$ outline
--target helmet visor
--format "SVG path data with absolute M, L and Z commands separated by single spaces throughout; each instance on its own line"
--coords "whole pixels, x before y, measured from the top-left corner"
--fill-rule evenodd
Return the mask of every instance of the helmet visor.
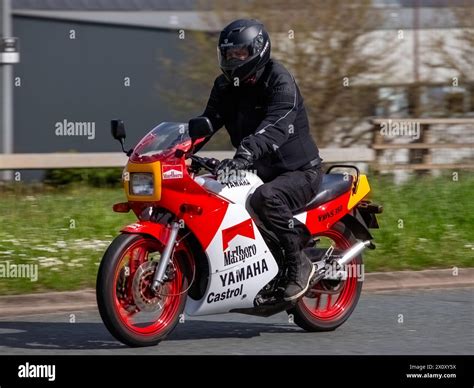
M 248 43 L 243 44 L 235 45 L 229 45 L 223 44 L 218 47 L 218 56 L 219 64 L 221 68 L 229 70 L 233 70 L 252 60 L 258 53 L 254 53 L 253 45 Z

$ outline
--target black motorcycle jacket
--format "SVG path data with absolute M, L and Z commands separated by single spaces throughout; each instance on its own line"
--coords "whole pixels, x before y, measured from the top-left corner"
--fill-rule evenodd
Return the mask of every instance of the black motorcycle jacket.
M 293 77 L 284 66 L 274 60 L 270 60 L 255 84 L 250 85 L 243 83 L 239 86 L 234 86 L 222 75 L 218 76 L 214 83 L 206 109 L 202 115 L 209 118 L 215 131 L 225 126 L 230 136 L 232 145 L 237 148 L 237 152 L 249 152 L 258 175 L 265 181 L 270 180 L 281 173 L 320 165 L 321 161 L 318 149 L 309 132 L 309 127 L 307 115 L 299 89 Z M 202 147 L 208 139 L 197 147 Z

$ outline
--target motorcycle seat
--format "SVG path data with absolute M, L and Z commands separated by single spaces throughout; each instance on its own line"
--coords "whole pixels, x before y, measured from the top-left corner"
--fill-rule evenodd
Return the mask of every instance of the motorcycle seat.
M 324 203 L 332 200 L 343 194 L 351 189 L 353 181 L 353 176 L 351 175 L 339 174 L 336 173 L 332 174 L 327 174 L 323 175 L 322 181 L 319 188 L 318 192 L 304 207 L 296 211 L 295 214 L 303 211 L 307 211 L 319 206 Z

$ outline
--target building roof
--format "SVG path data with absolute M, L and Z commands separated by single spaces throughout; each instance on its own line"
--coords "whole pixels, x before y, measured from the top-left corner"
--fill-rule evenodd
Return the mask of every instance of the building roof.
M 143 28 L 177 30 L 182 29 L 189 30 L 214 32 L 219 31 L 222 27 L 214 14 L 207 12 L 183 11 L 129 11 L 125 12 L 121 11 L 99 11 L 95 12 L 85 11 L 58 11 L 36 10 L 15 10 L 12 15 L 23 17 L 52 20 L 104 24 Z
M 145 10 L 164 11 L 186 11 L 195 10 L 199 4 L 200 9 L 209 5 L 209 1 L 185 0 L 12 0 L 12 5 L 14 9 L 46 10 L 91 11 L 141 11 Z

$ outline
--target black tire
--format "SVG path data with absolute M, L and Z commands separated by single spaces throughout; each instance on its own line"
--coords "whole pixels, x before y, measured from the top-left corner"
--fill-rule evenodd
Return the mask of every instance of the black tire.
M 155 241 L 153 238 L 145 236 L 133 234 L 122 234 L 116 237 L 105 252 L 99 267 L 96 285 L 96 295 L 99 312 L 102 319 L 109 332 L 118 340 L 131 347 L 140 347 L 157 345 L 161 341 L 175 328 L 184 309 L 187 292 L 175 298 L 180 298 L 178 310 L 174 317 L 163 330 L 153 335 L 146 335 L 135 333 L 123 324 L 114 306 L 114 293 L 115 284 L 113 284 L 116 267 L 124 252 L 133 244 L 140 240 L 150 240 Z M 188 278 L 183 270 L 183 281 L 182 290 L 186 290 L 188 286 Z
M 301 298 L 296 302 L 295 306 L 287 311 L 288 314 L 293 316 L 294 321 L 298 326 L 307 331 L 313 332 L 328 331 L 332 331 L 343 324 L 350 316 L 354 310 L 358 302 L 362 289 L 363 281 L 357 281 L 353 297 L 347 309 L 333 320 L 330 321 L 316 318 L 305 306 L 303 298 Z M 342 222 L 338 222 L 331 227 L 331 231 L 339 235 L 351 246 L 358 242 L 351 230 Z M 363 263 L 362 255 L 358 255 L 351 263 L 352 264 L 362 265 Z

